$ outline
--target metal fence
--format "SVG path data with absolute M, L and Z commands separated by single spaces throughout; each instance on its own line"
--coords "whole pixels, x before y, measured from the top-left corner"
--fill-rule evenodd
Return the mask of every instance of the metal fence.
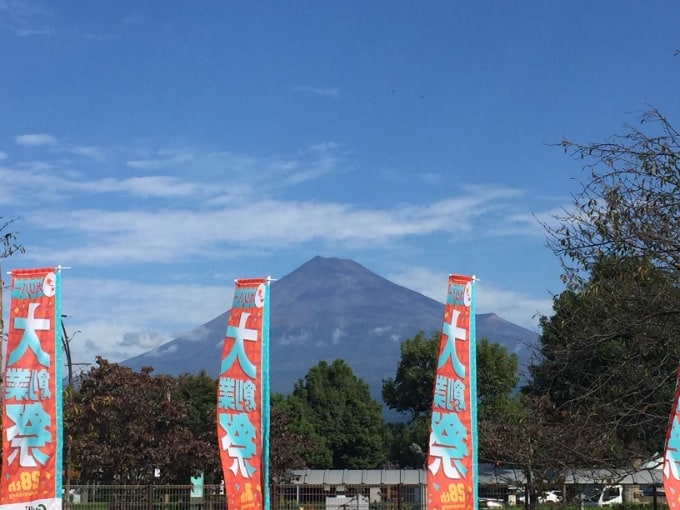
M 188 485 L 71 485 L 68 498 L 64 495 L 64 510 L 226 510 L 226 500 L 222 486 L 216 485 L 192 486 Z M 290 484 L 274 484 L 270 488 L 272 510 L 425 510 L 425 487 L 421 485 L 347 485 L 343 486 Z
M 223 487 L 219 485 L 91 485 L 71 485 L 69 498 L 64 498 L 63 509 L 68 510 L 226 510 L 227 505 Z M 274 484 L 270 488 L 272 510 L 426 510 L 425 484 L 368 485 L 296 484 Z M 478 507 L 499 510 L 523 509 L 524 501 L 517 492 L 509 491 L 507 486 L 495 485 L 479 485 L 478 490 Z M 654 498 L 645 495 L 638 498 L 638 502 L 646 505 L 651 510 L 667 510 L 665 498 L 661 496 Z M 553 510 L 557 508 L 584 510 L 577 504 L 570 505 L 546 503 L 535 505 L 536 510 Z M 617 508 L 631 506 L 624 503 Z

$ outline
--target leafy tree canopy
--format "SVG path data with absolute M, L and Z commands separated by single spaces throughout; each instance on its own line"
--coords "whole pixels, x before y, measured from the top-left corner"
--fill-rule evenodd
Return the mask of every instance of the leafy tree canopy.
M 64 431 L 73 464 L 80 473 L 80 480 L 84 482 L 143 484 L 155 482 L 166 483 L 187 483 L 189 477 L 206 468 L 216 449 L 215 445 L 194 436 L 191 429 L 187 402 L 175 397 L 181 393 L 178 380 L 169 376 L 152 376 L 150 367 L 137 372 L 99 357 L 96 361 L 97 365 L 85 374 L 69 405 L 69 411 L 65 413 Z M 160 472 L 160 479 L 154 476 Z
M 492 342 L 483 337 L 476 345 L 478 408 L 478 421 L 497 419 L 514 401 L 513 394 L 519 381 L 518 370 L 518 359 L 516 354 L 510 352 L 499 343 Z
M 564 454 L 571 456 L 570 462 L 591 465 L 617 465 L 661 451 L 675 384 L 675 374 L 680 347 L 680 292 L 667 268 L 657 267 L 645 258 L 603 256 L 591 265 L 591 277 L 585 285 L 577 289 L 568 289 L 554 299 L 555 315 L 541 318 L 541 361 L 531 368 L 533 379 L 528 389 L 529 394 L 548 397 L 555 407 L 554 411 L 570 434 L 569 449 L 564 449 Z
M 201 456 L 203 464 L 201 468 L 204 474 L 205 483 L 219 483 L 222 476 L 222 470 L 217 446 L 216 407 L 217 381 L 203 370 L 196 374 L 181 374 L 177 379 L 176 400 L 185 404 L 186 408 L 185 422 L 194 437 L 201 445 L 206 447 Z M 211 446 L 214 451 L 209 451 Z
M 405 424 L 395 424 L 390 427 L 390 461 L 405 467 L 421 467 L 428 447 L 429 423 L 432 404 L 435 373 L 441 333 L 435 331 L 428 339 L 421 331 L 414 338 L 403 340 L 401 347 L 401 354 L 395 378 L 386 379 L 383 383 L 383 399 L 390 408 L 409 415 L 409 422 Z M 501 421 L 515 404 L 516 398 L 514 394 L 518 380 L 518 361 L 516 355 L 510 353 L 501 345 L 483 338 L 477 342 L 477 388 L 478 418 L 481 424 L 482 420 Z M 495 443 L 491 442 L 492 437 L 480 433 L 480 453 L 495 459 L 500 456 L 493 450 Z M 491 430 L 488 428 L 480 427 L 480 430 Z
M 678 286 L 680 282 L 680 136 L 668 120 L 655 108 L 641 113 L 639 126 L 626 125 L 624 133 L 599 142 L 582 144 L 565 139 L 561 144 L 564 150 L 582 161 L 588 176 L 573 199 L 573 204 L 546 226 L 550 246 L 562 262 L 567 290 L 554 299 L 555 316 L 541 319 L 543 360 L 533 369 L 532 394 L 547 397 L 553 402 L 557 414 L 568 424 L 573 437 L 567 444 L 580 445 L 571 452 L 585 463 L 620 463 L 661 450 L 680 348 L 676 339 L 680 337 Z
M 441 333 L 436 331 L 427 339 L 421 331 L 414 338 L 404 340 L 401 345 L 401 355 L 397 368 L 396 376 L 383 381 L 383 398 L 388 407 L 397 411 L 408 414 L 412 421 L 423 415 L 429 415 L 432 407 L 434 378 Z M 517 356 L 508 352 L 502 345 L 483 338 L 477 342 L 477 388 L 479 412 L 480 419 L 498 412 L 498 408 L 508 402 L 519 380 Z
M 98 357 L 97 365 L 87 373 L 76 390 L 69 388 L 65 390 L 65 443 L 71 453 L 72 479 L 87 482 L 112 483 L 147 483 L 152 482 L 187 483 L 189 477 L 199 471 L 204 473 L 206 483 L 219 483 L 222 476 L 217 438 L 216 415 L 217 382 L 206 373 L 180 375 L 176 378 L 169 376 L 153 376 L 150 367 L 138 373 Z M 300 402 L 276 394 L 272 396 L 270 438 L 270 476 L 283 481 L 291 469 L 302 469 L 314 464 L 332 466 L 332 455 L 324 441 L 315 431 L 314 424 L 301 418 Z M 161 472 L 161 480 L 152 478 L 157 467 Z
M 434 377 L 441 332 L 433 332 L 428 339 L 421 330 L 415 337 L 402 341 L 400 348 L 400 358 L 398 363 L 395 377 L 383 380 L 382 393 L 383 400 L 389 408 L 402 413 L 408 413 L 410 420 L 412 421 L 423 415 L 429 416 L 432 406 L 434 381 Z
M 311 466 L 314 467 L 331 467 L 337 469 L 368 469 L 377 467 L 385 460 L 384 431 L 384 423 L 381 413 L 381 406 L 371 397 L 368 385 L 363 381 L 355 376 L 350 367 L 341 359 L 337 359 L 330 365 L 324 360 L 309 370 L 304 379 L 297 382 L 290 398 L 291 405 L 298 406 L 314 427 L 316 433 L 323 438 L 332 455 L 332 466 Z
M 300 402 L 293 399 L 289 399 L 280 394 L 273 394 L 271 401 L 270 462 L 270 474 L 272 478 L 281 481 L 289 480 L 289 474 L 291 470 L 308 468 L 313 465 L 330 466 L 332 461 L 332 454 L 327 448 L 323 439 L 315 431 L 313 425 L 306 420 L 300 410 L 295 408 L 295 404 Z

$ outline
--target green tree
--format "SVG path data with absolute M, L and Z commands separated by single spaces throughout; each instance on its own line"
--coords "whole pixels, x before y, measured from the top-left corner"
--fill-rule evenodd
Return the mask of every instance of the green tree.
M 554 299 L 555 316 L 541 319 L 543 359 L 534 370 L 533 395 L 549 396 L 572 439 L 564 444 L 581 446 L 571 448 L 574 458 L 591 464 L 618 464 L 661 450 L 680 347 L 676 339 L 680 338 L 678 288 L 680 281 L 680 207 L 680 135 L 657 109 L 642 112 L 639 126 L 627 125 L 623 134 L 598 142 L 583 144 L 564 139 L 561 144 L 565 151 L 580 160 L 587 175 L 571 205 L 546 226 L 550 246 L 563 264 L 566 290 Z
M 478 420 L 496 420 L 506 412 L 516 402 L 515 393 L 519 380 L 518 371 L 518 358 L 516 354 L 510 352 L 499 343 L 491 342 L 487 338 L 483 338 L 476 344 L 478 409 Z
M 532 380 L 527 390 L 531 395 L 547 397 L 554 407 L 553 414 L 564 429 L 560 439 L 570 448 L 563 448 L 560 459 L 565 464 L 616 466 L 662 451 L 675 382 L 675 375 L 680 347 L 680 291 L 668 269 L 656 266 L 646 259 L 637 257 L 618 258 L 609 254 L 590 265 L 590 279 L 582 286 L 566 290 L 554 299 L 554 316 L 541 318 L 541 360 L 531 368 Z
M 193 432 L 197 437 L 206 434 L 206 424 L 210 427 L 214 441 L 216 443 L 216 426 L 215 428 L 217 385 L 217 381 L 207 374 L 206 370 L 202 370 L 197 374 L 183 374 L 178 377 L 178 381 L 176 397 L 180 399 L 187 404 L 187 423 Z
M 412 467 L 420 466 L 427 451 L 435 372 L 441 332 L 434 332 L 428 339 L 421 331 L 414 338 L 404 340 L 401 345 L 401 354 L 395 377 L 386 379 L 383 383 L 382 394 L 387 407 L 408 415 L 408 422 L 404 424 L 394 424 L 390 426 L 390 460 L 398 465 Z M 516 355 L 510 353 L 501 345 L 482 338 L 477 343 L 477 390 L 478 420 L 503 420 L 505 415 L 515 410 L 516 402 L 515 392 L 518 381 L 518 361 Z M 498 458 L 498 454 L 493 450 L 495 443 L 492 438 L 480 433 L 480 452 L 490 458 Z M 480 426 L 481 431 L 491 429 Z
M 366 469 L 378 467 L 385 460 L 384 431 L 384 423 L 381 413 L 381 406 L 371 397 L 368 385 L 354 375 L 350 367 L 342 359 L 336 359 L 331 365 L 324 360 L 309 370 L 304 379 L 297 381 L 290 399 L 292 405 L 299 405 L 314 426 L 315 432 L 324 439 L 327 447 L 332 453 L 332 469 Z
M 325 443 L 316 433 L 312 424 L 302 418 L 300 414 L 294 407 L 294 401 L 280 394 L 274 393 L 271 400 L 270 465 L 270 475 L 273 480 L 287 481 L 291 470 L 307 468 L 312 465 L 331 465 L 331 452 L 326 448 Z
M 389 461 L 402 467 L 423 467 L 428 448 L 430 421 L 433 400 L 434 378 L 441 332 L 433 332 L 428 339 L 421 330 L 415 337 L 402 341 L 400 348 L 400 358 L 394 378 L 388 378 L 383 381 L 382 392 L 383 400 L 388 407 L 407 416 L 407 422 L 391 424 L 389 428 Z
M 204 483 L 219 483 L 222 477 L 221 462 L 217 445 L 216 409 L 217 381 L 210 376 L 202 369 L 198 374 L 183 374 L 178 377 L 176 393 L 172 398 L 184 403 L 186 410 L 185 423 L 200 446 L 198 450 L 192 454 L 192 458 L 187 459 L 187 465 L 195 466 L 198 461 L 204 474 Z
M 426 459 L 430 422 L 430 416 L 425 414 L 409 422 L 405 422 L 387 423 L 387 429 L 388 459 L 389 463 L 402 468 L 423 468 Z
M 400 346 L 400 358 L 398 363 L 395 377 L 383 380 L 382 395 L 384 403 L 390 408 L 401 413 L 407 413 L 410 423 L 424 415 L 429 416 L 432 406 L 434 382 L 434 377 L 441 332 L 433 332 L 428 339 L 421 330 L 414 338 L 404 340 Z
M 298 396 L 291 394 L 285 398 L 284 402 L 279 402 L 279 398 L 272 400 L 272 406 L 278 405 L 285 414 L 290 424 L 290 429 L 305 438 L 305 446 L 302 454 L 304 457 L 306 466 L 316 468 L 332 468 L 333 464 L 333 454 L 329 447 L 328 440 L 319 433 L 316 421 L 316 416 L 311 407 L 307 405 L 306 401 Z

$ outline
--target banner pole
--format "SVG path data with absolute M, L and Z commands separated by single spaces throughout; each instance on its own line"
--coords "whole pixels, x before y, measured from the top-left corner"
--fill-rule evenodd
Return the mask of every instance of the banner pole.
M 271 506 L 270 491 L 270 432 L 271 416 L 270 405 L 271 401 L 270 378 L 270 341 L 269 337 L 270 305 L 270 293 L 272 278 L 267 276 L 266 283 L 266 297 L 263 318 L 263 332 L 262 361 L 263 371 L 262 375 L 263 399 L 263 428 L 262 432 L 263 446 L 263 504 L 264 510 L 270 510 Z

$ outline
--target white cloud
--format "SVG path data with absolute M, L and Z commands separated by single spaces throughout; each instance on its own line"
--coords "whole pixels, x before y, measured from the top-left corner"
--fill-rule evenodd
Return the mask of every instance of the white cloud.
M 49 210 L 34 210 L 26 215 L 26 220 L 44 229 L 62 229 L 71 236 L 78 236 L 80 242 L 72 247 L 50 248 L 57 257 L 87 265 L 103 265 L 111 263 L 184 261 L 190 257 L 209 257 L 222 256 L 230 250 L 276 249 L 316 241 L 332 244 L 347 243 L 374 247 L 381 246 L 408 236 L 444 233 L 455 235 L 469 232 L 481 214 L 500 207 L 500 199 L 507 195 L 512 197 L 515 192 L 496 189 L 447 199 L 424 205 L 403 205 L 383 210 L 355 207 L 333 202 L 291 201 L 264 199 L 259 202 L 252 200 L 213 210 L 203 210 L 199 208 L 146 210 L 103 210 L 99 209 Z M 169 197 L 174 185 L 172 180 L 151 178 L 137 182 L 137 195 L 144 189 L 149 196 L 155 191 Z M 176 193 L 180 194 L 195 191 L 191 184 L 177 185 Z
M 183 339 L 192 342 L 199 342 L 206 339 L 211 331 L 206 327 L 198 327 L 186 332 L 182 334 Z
M 53 167 L 50 163 L 39 161 L 23 161 L 11 166 L 0 166 L 0 180 L 3 192 L 0 200 L 16 205 L 17 209 L 26 203 L 38 203 L 46 206 L 60 200 L 63 196 L 61 187 L 62 179 L 52 171 Z
M 544 298 L 537 298 L 512 290 L 503 289 L 499 286 L 481 280 L 477 285 L 476 293 L 477 299 L 477 310 L 481 313 L 493 312 L 505 319 L 531 330 L 537 331 L 538 320 L 541 315 L 553 315 L 552 298 L 546 293 Z
M 447 275 L 442 276 L 443 272 L 439 272 L 427 267 L 413 265 L 404 271 L 396 272 L 384 276 L 389 280 L 397 284 L 425 295 L 442 303 L 445 301 L 447 289 L 447 282 L 443 280 Z
M 103 147 L 93 146 L 75 146 L 69 149 L 74 155 L 86 157 L 95 160 L 103 160 L 106 158 L 109 151 Z
M 20 135 L 15 138 L 16 143 L 21 146 L 27 147 L 53 146 L 57 144 L 57 140 L 54 136 L 47 134 L 23 134 L 25 135 Z
M 209 186 L 201 183 L 187 182 L 174 177 L 164 176 L 148 176 L 144 177 L 134 177 L 118 181 L 100 181 L 93 185 L 102 184 L 101 192 L 106 191 L 107 183 L 113 185 L 108 189 L 111 191 L 121 191 L 129 193 L 132 195 L 144 197 L 171 198 L 199 196 L 209 194 Z
M 340 96 L 339 89 L 332 87 L 327 88 L 311 86 L 307 85 L 301 85 L 293 88 L 294 91 L 304 93 L 309 93 L 316 96 L 325 97 L 337 100 Z
M 227 310 L 231 281 L 224 274 L 224 284 L 186 285 L 172 281 L 155 284 L 134 282 L 134 276 L 120 280 L 108 272 L 129 267 L 143 278 L 147 267 L 164 267 L 170 272 L 183 261 L 198 266 L 268 253 L 321 247 L 333 253 L 343 252 L 355 257 L 354 248 L 387 250 L 420 236 L 435 235 L 448 241 L 472 236 L 505 236 L 513 228 L 521 235 L 530 235 L 527 216 L 521 213 L 526 198 L 521 190 L 499 186 L 457 186 L 455 194 L 425 201 L 359 206 L 346 203 L 332 194 L 289 197 L 281 188 L 344 170 L 342 145 L 331 141 L 309 146 L 294 157 L 256 157 L 226 152 L 203 153 L 187 148 L 138 151 L 132 160 L 129 150 L 80 145 L 67 146 L 50 135 L 17 136 L 17 142 L 27 147 L 54 146 L 57 156 L 70 158 L 45 161 L 23 161 L 0 167 L 5 197 L 12 197 L 13 205 L 32 204 L 24 210 L 16 209 L 22 220 L 22 232 L 32 230 L 32 240 L 24 260 L 57 262 L 77 268 L 64 277 L 64 312 L 73 315 L 70 327 L 79 331 L 73 353 L 90 362 L 97 353 L 115 361 L 141 354 Z M 550 300 L 536 300 L 522 294 L 484 288 L 478 300 L 479 312 L 493 311 L 507 319 L 525 326 L 532 322 L 526 310 L 549 310 Z M 446 284 L 433 269 L 412 267 L 407 271 L 387 278 L 443 302 Z M 310 333 L 302 332 L 299 336 L 273 340 L 285 344 L 307 341 Z M 95 268 L 104 271 L 98 278 L 84 278 L 75 272 Z M 102 170 L 92 177 L 92 159 L 100 158 Z M 331 340 L 338 341 L 344 333 L 338 329 Z M 116 160 L 134 163 L 115 166 Z
M 308 342 L 312 336 L 308 331 L 304 330 L 297 335 L 290 335 L 282 337 L 275 338 L 271 339 L 279 345 L 285 346 L 292 345 L 300 345 Z
M 140 349 L 130 348 L 121 348 L 120 341 L 128 332 L 127 323 L 127 317 L 121 317 L 117 320 L 113 320 L 109 317 L 100 316 L 93 318 L 85 316 L 89 311 L 87 306 L 80 307 L 80 302 L 77 309 L 73 315 L 66 319 L 67 332 L 71 339 L 70 346 L 72 362 L 76 364 L 90 364 L 94 362 L 96 356 L 101 356 L 111 361 L 119 361 L 144 352 Z M 73 310 L 74 306 L 68 309 Z
M 35 2 L 0 0 L 0 13 L 3 13 L 3 22 L 0 26 L 0 30 L 6 27 L 13 31 L 14 35 L 21 37 L 26 37 L 36 35 L 42 36 L 54 34 L 54 30 L 50 29 L 46 23 L 51 19 L 50 12 L 46 9 Z
M 21 29 L 17 29 L 14 34 L 20 37 L 39 36 L 52 36 L 56 33 L 53 29 L 45 28 L 25 28 Z
M 233 194 L 232 189 L 250 190 L 256 188 L 261 191 L 284 188 L 313 180 L 336 171 L 342 161 L 342 147 L 338 144 L 331 141 L 313 145 L 302 151 L 294 158 L 278 156 L 268 156 L 257 158 L 241 154 L 222 151 L 214 152 L 202 152 L 189 148 L 167 149 L 151 151 L 137 151 L 135 159 L 127 159 L 125 164 L 128 168 L 148 173 L 162 169 L 167 172 L 177 172 L 186 175 L 192 175 L 207 182 L 212 179 L 211 186 L 219 188 L 220 182 L 229 181 L 229 187 L 224 189 L 227 196 Z
M 172 150 L 164 149 L 155 152 L 143 158 L 127 161 L 126 165 L 132 168 L 146 170 L 153 170 L 168 166 L 186 163 L 194 159 L 194 155 L 192 151 L 188 149 L 176 149 Z
M 348 333 L 338 328 L 335 328 L 332 334 L 332 336 L 331 341 L 333 345 L 337 344 L 341 341 L 343 337 L 347 337 Z
M 165 335 L 156 332 L 144 331 L 137 332 L 126 332 L 117 344 L 123 348 L 131 347 L 145 351 L 151 350 L 167 342 L 170 339 Z
M 372 330 L 372 333 L 377 336 L 383 336 L 390 332 L 394 327 L 387 325 L 389 326 L 377 327 Z M 387 337 L 390 342 L 396 343 L 400 343 L 404 339 L 401 335 L 397 333 L 393 333 Z
M 131 280 L 101 278 L 83 278 L 77 276 L 78 267 L 62 272 L 62 311 L 69 316 L 66 320 L 67 331 L 73 338 L 71 345 L 74 362 L 92 362 L 95 355 L 101 355 L 114 362 L 146 352 L 195 327 L 225 312 L 230 306 L 230 282 L 207 284 L 180 283 L 176 282 L 147 284 Z
M 250 192 L 248 188 L 241 186 L 226 187 L 215 183 L 189 181 L 170 176 L 136 176 L 125 178 L 106 178 L 86 180 L 84 175 L 79 172 L 61 173 L 57 171 L 58 167 L 51 163 L 43 161 L 22 161 L 11 167 L 0 167 L 0 179 L 6 183 L 5 192 L 13 194 L 16 200 L 20 201 L 21 197 L 32 198 L 41 197 L 40 202 L 45 205 L 56 202 L 63 202 L 66 197 L 74 197 L 76 202 L 82 202 L 82 197 L 98 194 L 108 202 L 107 194 L 125 194 L 133 197 L 167 199 L 197 199 L 201 201 L 218 200 L 227 203 L 232 202 L 235 196 L 245 197 Z M 69 200 L 63 205 L 67 207 L 74 202 Z
M 30 193 L 32 198 L 37 190 L 51 190 L 42 202 L 54 202 L 71 196 L 80 204 L 82 195 L 122 193 L 135 197 L 165 199 L 193 199 L 192 205 L 211 207 L 234 204 L 238 199 L 251 200 L 257 190 L 259 197 L 268 192 L 281 193 L 284 188 L 302 183 L 336 171 L 340 163 L 339 144 L 327 142 L 311 146 L 300 153 L 297 158 L 268 157 L 256 158 L 225 152 L 198 153 L 192 149 L 183 148 L 148 151 L 134 150 L 142 157 L 126 162 L 127 172 L 139 170 L 148 175 L 128 175 L 115 168 L 116 157 L 128 151 L 107 149 L 99 146 L 75 145 L 67 148 L 51 135 L 29 134 L 17 137 L 17 143 L 27 147 L 52 146 L 58 156 L 65 154 L 79 158 L 46 160 L 24 160 L 2 170 L 9 187 L 14 189 L 17 202 L 21 195 Z M 112 175 L 92 179 L 92 160 L 102 165 Z M 162 167 L 165 174 L 151 172 Z M 102 196 L 102 201 L 108 202 L 107 197 Z M 97 170 L 97 175 L 107 174 Z
M 387 326 L 377 327 L 372 330 L 373 334 L 378 335 L 382 335 L 392 330 L 392 326 L 388 325 Z
M 492 312 L 509 321 L 532 330 L 537 328 L 539 315 L 552 315 L 552 299 L 546 291 L 545 298 L 538 298 L 511 290 L 505 290 L 501 286 L 488 282 L 478 280 L 476 290 L 476 313 L 488 313 Z M 386 277 L 391 281 L 443 303 L 446 297 L 447 287 L 446 274 L 426 267 L 418 267 L 414 266 L 404 271 L 392 274 Z

